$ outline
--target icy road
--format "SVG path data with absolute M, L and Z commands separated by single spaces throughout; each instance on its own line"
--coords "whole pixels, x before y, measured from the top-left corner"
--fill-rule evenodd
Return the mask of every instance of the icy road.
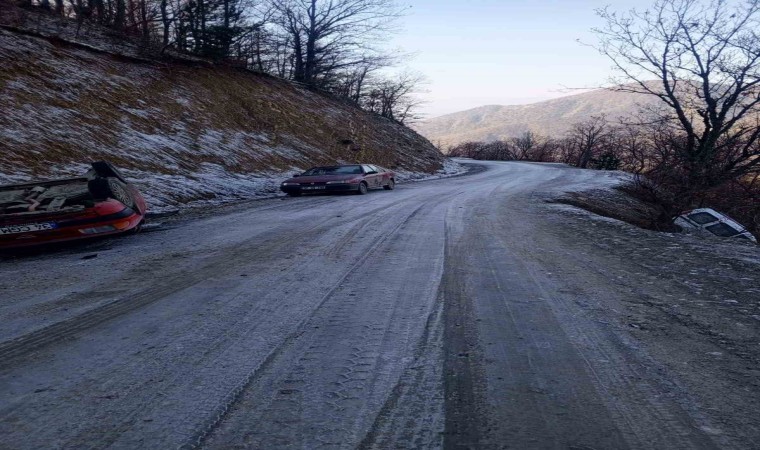
M 283 198 L 254 202 L 175 222 L 158 231 L 40 255 L 0 260 L 0 449 L 324 448 L 506 448 L 611 449 L 752 448 L 760 441 L 758 414 L 760 283 L 757 247 L 653 233 L 545 201 L 565 191 L 611 186 L 612 175 L 551 165 L 478 162 L 478 172 L 462 177 L 400 186 L 396 191 L 374 191 L 365 196 Z M 716 255 L 715 246 L 723 246 L 727 256 Z

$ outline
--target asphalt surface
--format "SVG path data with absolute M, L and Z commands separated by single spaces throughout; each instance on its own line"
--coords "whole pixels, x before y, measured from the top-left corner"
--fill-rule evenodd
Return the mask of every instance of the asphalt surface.
M 503 448 L 612 449 L 751 448 L 758 443 L 756 354 L 734 360 L 730 350 L 720 361 L 686 356 L 726 337 L 673 322 L 651 299 L 682 294 L 675 279 L 631 267 L 653 261 L 634 235 L 663 240 L 680 237 L 627 234 L 631 226 L 602 222 L 545 201 L 567 191 L 610 187 L 613 175 L 552 165 L 509 163 L 477 163 L 481 170 L 468 176 L 399 186 L 395 191 L 373 191 L 365 196 L 319 196 L 258 201 L 175 222 L 146 234 L 0 260 L 0 448 L 210 448 Z M 757 327 L 750 317 L 760 303 L 730 321 L 749 328 L 746 347 L 757 353 Z M 668 333 L 646 334 L 630 319 L 642 309 Z M 747 293 L 758 286 L 757 265 L 750 261 L 745 266 Z

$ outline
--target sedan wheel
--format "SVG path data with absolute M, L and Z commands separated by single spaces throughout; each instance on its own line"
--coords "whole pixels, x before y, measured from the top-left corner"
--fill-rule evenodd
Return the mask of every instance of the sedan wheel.
M 366 183 L 365 182 L 361 182 L 359 186 L 358 193 L 359 195 L 363 195 L 367 194 L 368 190 L 368 187 Z
M 384 186 L 385 191 L 386 190 L 391 190 L 395 189 L 395 181 L 392 179 L 391 178 L 386 186 Z

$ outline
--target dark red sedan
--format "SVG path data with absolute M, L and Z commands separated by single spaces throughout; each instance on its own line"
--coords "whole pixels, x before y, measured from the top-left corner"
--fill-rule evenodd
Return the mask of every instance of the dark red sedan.
M 281 186 L 281 190 L 291 196 L 297 196 L 307 193 L 342 192 L 352 192 L 365 195 L 370 189 L 379 189 L 394 190 L 396 181 L 394 173 L 379 166 L 366 164 L 349 165 L 314 167 L 283 182 Z
M 137 231 L 143 222 L 147 209 L 145 201 L 137 189 L 126 181 L 122 175 L 111 165 L 105 162 L 94 162 L 89 172 L 84 177 L 0 186 L 0 250 L 74 240 Z

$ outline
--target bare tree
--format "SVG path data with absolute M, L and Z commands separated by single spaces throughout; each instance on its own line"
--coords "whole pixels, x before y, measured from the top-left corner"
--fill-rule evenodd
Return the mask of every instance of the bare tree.
M 525 159 L 530 161 L 545 162 L 557 162 L 557 148 L 558 146 L 556 140 L 544 137 L 539 137 L 536 142 L 526 154 Z
M 378 53 L 372 44 L 380 41 L 391 28 L 395 20 L 401 15 L 401 11 L 392 0 L 273 0 L 273 6 L 278 12 L 280 26 L 290 35 L 294 61 L 294 80 L 309 84 L 319 84 L 320 79 L 330 72 L 366 63 Z
M 362 106 L 366 109 L 387 118 L 403 124 L 411 122 L 418 119 L 414 109 L 419 106 L 420 102 L 415 95 L 419 90 L 421 85 L 425 80 L 424 76 L 409 72 L 402 72 L 394 78 L 382 79 L 373 86 L 362 102 Z
M 369 59 L 359 64 L 346 68 L 333 76 L 333 81 L 326 86 L 329 90 L 338 95 L 359 104 L 364 100 L 370 90 L 377 86 L 383 79 L 376 76 L 376 72 L 391 65 L 394 60 L 380 56 L 378 57 Z
M 532 151 L 538 144 L 537 136 L 531 131 L 526 131 L 521 135 L 512 139 L 511 141 L 512 145 L 515 149 L 515 159 L 521 160 L 525 160 L 529 159 L 529 156 Z
M 619 89 L 654 96 L 661 100 L 662 109 L 654 112 L 661 126 L 671 127 L 674 133 L 683 136 L 675 153 L 678 163 L 685 171 L 688 185 L 706 188 L 719 185 L 725 181 L 760 171 L 760 130 L 757 119 L 760 103 L 760 21 L 760 0 L 750 0 L 739 2 L 695 0 L 658 0 L 650 9 L 619 14 L 607 9 L 597 11 L 607 24 L 596 31 L 599 39 L 598 49 L 612 60 L 621 75 L 616 84 L 626 83 Z
M 651 142 L 643 132 L 641 127 L 623 126 L 614 128 L 610 136 L 610 144 L 618 150 L 622 160 L 622 168 L 637 175 L 643 173 L 652 168 L 652 147 Z
M 485 144 L 482 142 L 465 142 L 450 147 L 448 151 L 448 155 L 452 157 L 463 157 L 477 159 L 482 159 L 480 150 Z
M 592 159 L 599 151 L 606 141 L 608 136 L 609 128 L 608 122 L 604 116 L 594 116 L 587 120 L 575 124 L 568 133 L 568 144 L 574 156 L 574 161 L 567 161 L 575 163 L 576 167 L 587 168 Z

